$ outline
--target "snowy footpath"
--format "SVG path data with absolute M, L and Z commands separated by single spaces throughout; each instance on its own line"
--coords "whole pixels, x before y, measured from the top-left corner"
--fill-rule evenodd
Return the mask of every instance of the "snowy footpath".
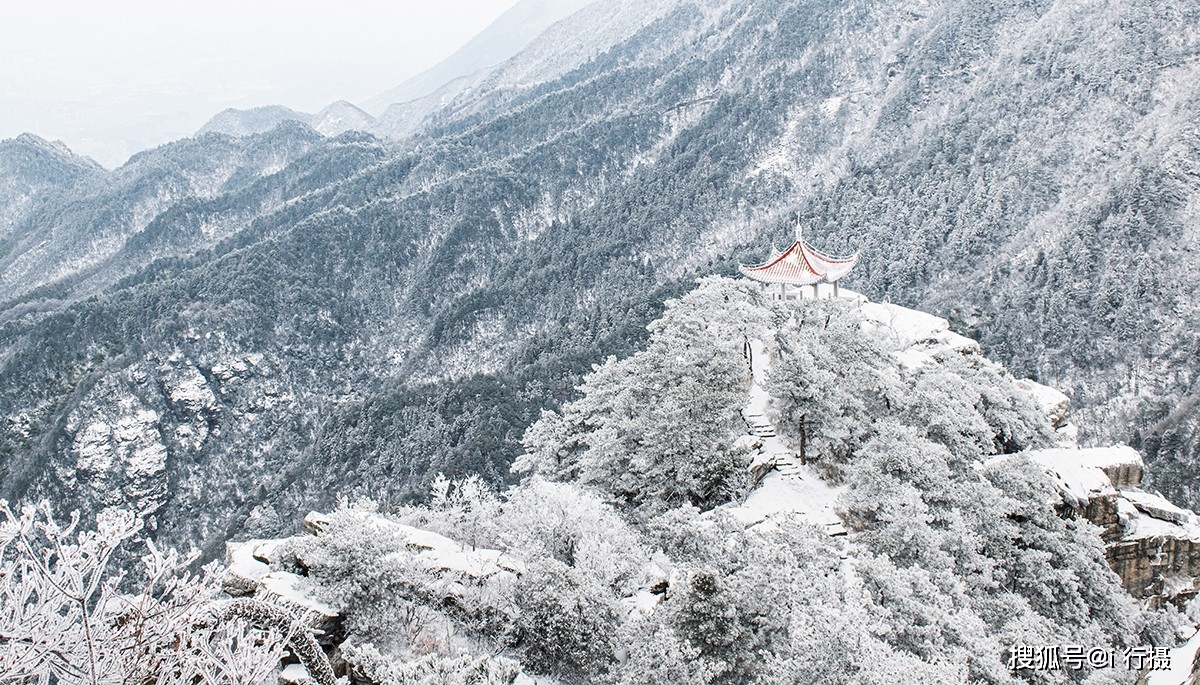
M 785 443 L 771 418 L 770 406 L 771 398 L 764 389 L 770 362 L 769 352 L 759 340 L 751 341 L 753 380 L 747 403 L 742 412 L 750 430 L 749 439 L 761 443 L 751 468 L 756 470 L 770 468 L 744 502 L 728 510 L 748 527 L 768 520 L 772 515 L 786 512 L 824 528 L 832 535 L 844 534 L 846 530 L 835 511 L 835 503 L 844 488 L 829 486 L 813 467 L 802 463 L 798 454 Z

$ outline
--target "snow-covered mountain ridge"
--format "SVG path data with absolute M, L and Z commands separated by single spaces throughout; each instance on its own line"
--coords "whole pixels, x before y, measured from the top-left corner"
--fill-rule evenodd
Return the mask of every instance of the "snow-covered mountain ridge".
M 197 136 L 209 133 L 217 133 L 238 137 L 267 133 L 286 121 L 300 122 L 327 136 L 335 136 L 348 131 L 364 131 L 372 129 L 374 118 L 351 103 L 344 101 L 336 101 L 315 114 L 298 112 L 282 106 L 265 106 L 246 110 L 228 109 L 217 114 L 197 131 Z

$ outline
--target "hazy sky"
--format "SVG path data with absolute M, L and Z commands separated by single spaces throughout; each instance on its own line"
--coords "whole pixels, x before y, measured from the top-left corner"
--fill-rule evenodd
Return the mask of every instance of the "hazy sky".
M 57 140 L 112 167 L 137 150 L 194 133 L 212 115 L 225 108 L 280 104 L 311 113 L 340 98 L 357 103 L 398 84 L 448 56 L 512 5 L 514 0 L 206 0 L 0 0 L 0 140 L 26 131 Z

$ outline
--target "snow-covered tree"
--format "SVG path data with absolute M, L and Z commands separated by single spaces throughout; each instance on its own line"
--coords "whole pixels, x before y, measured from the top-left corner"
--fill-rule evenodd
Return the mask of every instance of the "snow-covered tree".
M 130 511 L 106 510 L 97 517 L 95 531 L 82 530 L 76 515 L 66 524 L 55 519 L 46 503 L 24 508 L 19 514 L 0 503 L 0 682 L 25 685 L 53 683 L 91 685 L 142 683 L 190 685 L 200 682 L 258 685 L 274 681 L 286 643 L 308 637 L 300 620 L 283 610 L 270 612 L 275 619 L 266 624 L 230 601 L 221 601 L 214 567 L 194 576 L 184 571 L 190 559 L 147 543 L 147 552 L 141 559 L 142 579 L 125 578 L 112 562 L 119 547 L 134 538 L 141 526 Z
M 551 558 L 590 578 L 608 594 L 623 596 L 636 590 L 651 556 L 639 534 L 609 505 L 603 502 L 597 494 L 584 487 L 569 483 L 557 483 L 534 477 L 521 486 L 510 491 L 496 522 L 504 549 L 521 558 Z
M 775 315 L 755 288 L 726 279 L 708 277 L 696 290 L 677 301 L 669 302 L 666 314 L 650 326 L 651 338 L 648 348 L 620 361 L 612 358 L 594 369 L 581 386 L 582 398 L 564 407 L 561 415 L 546 413 L 526 434 L 527 453 L 513 467 L 520 472 L 537 472 L 549 478 L 571 478 L 599 487 L 621 502 L 658 509 L 691 504 L 707 509 L 730 500 L 745 484 L 744 456 L 732 444 L 744 430 L 740 413 L 749 384 L 748 341 L 765 335 Z
M 597 676 L 606 672 L 614 658 L 614 640 L 620 617 L 619 606 L 605 587 L 600 586 L 591 578 L 552 558 L 534 562 L 521 577 L 516 598 L 520 609 L 516 621 L 516 645 L 526 666 L 535 672 L 551 674 L 568 683 L 593 682 Z
M 772 365 L 767 389 L 779 404 L 779 428 L 808 459 L 816 459 L 827 466 L 836 477 L 841 466 L 872 433 L 874 419 L 888 412 L 893 398 L 900 394 L 899 378 L 881 343 L 863 332 L 861 315 L 847 302 L 817 301 L 805 305 L 778 333 L 779 357 Z
M 511 685 L 521 671 L 520 664 L 512 659 L 492 656 L 464 656 L 451 658 L 432 654 L 407 662 L 401 662 L 387 656 L 370 644 L 359 645 L 349 642 L 344 645 L 346 658 L 351 672 L 357 679 L 377 685 Z

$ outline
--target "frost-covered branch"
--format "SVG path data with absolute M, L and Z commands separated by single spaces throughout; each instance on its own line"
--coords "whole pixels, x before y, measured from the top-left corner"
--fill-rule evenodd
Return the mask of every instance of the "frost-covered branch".
M 163 685 L 210 683 L 260 685 L 274 677 L 286 640 L 312 636 L 297 627 L 296 619 L 260 624 L 234 615 L 220 616 L 218 583 L 211 567 L 196 576 L 185 571 L 189 559 L 171 550 L 163 553 L 151 544 L 142 560 L 145 583 L 134 595 L 121 591 L 122 576 L 110 564 L 119 546 L 137 534 L 141 525 L 131 512 L 109 510 L 98 515 L 96 531 L 81 531 L 77 515 L 64 525 L 56 521 L 47 503 L 16 512 L 0 500 L 0 683 L 49 683 L 102 685 L 133 682 Z M 333 676 L 313 666 L 313 674 Z M 321 679 L 322 685 L 331 685 L 332 679 Z

